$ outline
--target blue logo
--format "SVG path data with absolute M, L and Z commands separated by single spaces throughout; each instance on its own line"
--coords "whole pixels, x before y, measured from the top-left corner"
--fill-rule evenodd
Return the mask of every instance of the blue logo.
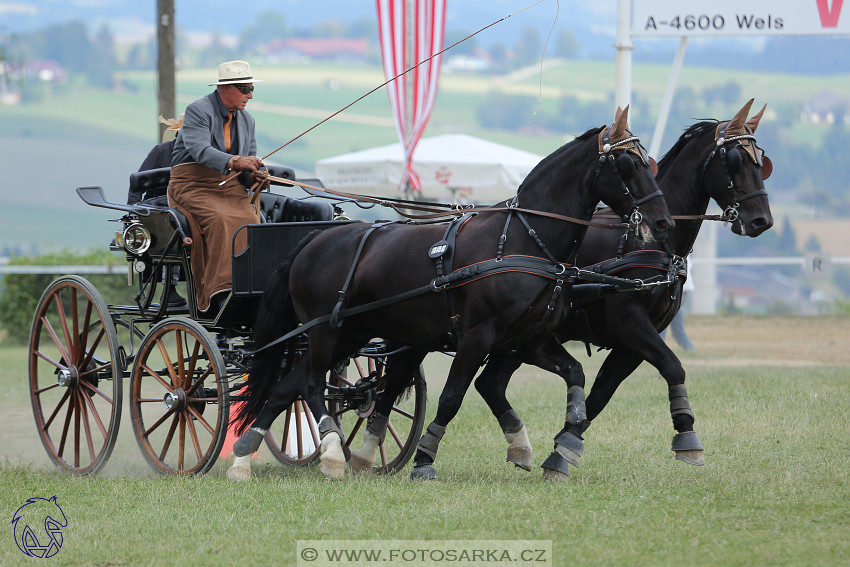
M 63 543 L 62 528 L 67 527 L 68 522 L 63 511 L 56 501 L 58 497 L 54 496 L 49 499 L 35 497 L 30 499 L 15 512 L 13 519 L 15 541 L 21 552 L 30 557 L 43 558 L 49 558 L 57 554 L 61 548 Z

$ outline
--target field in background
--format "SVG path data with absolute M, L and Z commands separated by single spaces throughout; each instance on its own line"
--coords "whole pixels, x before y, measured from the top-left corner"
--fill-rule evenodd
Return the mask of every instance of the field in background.
M 88 249 L 101 246 L 111 227 L 95 220 L 115 217 L 109 210 L 93 211 L 75 196 L 76 186 L 101 185 L 110 200 L 125 202 L 129 174 L 136 170 L 157 137 L 156 81 L 153 72 L 127 72 L 120 76 L 122 88 L 114 93 L 74 85 L 37 103 L 21 106 L 0 106 L 0 165 L 5 173 L 4 190 L 0 196 L 0 248 L 8 246 L 27 252 L 35 247 Z M 606 100 L 612 95 L 614 79 L 614 62 L 586 61 L 547 61 L 541 75 L 537 67 L 502 77 L 444 73 L 434 111 L 425 136 L 462 132 L 546 156 L 581 131 L 545 132 L 535 123 L 535 112 L 526 117 L 528 125 L 516 132 L 481 128 L 475 115 L 490 93 L 525 94 L 539 99 L 539 112 L 556 113 L 561 96 L 575 96 L 580 102 Z M 266 155 L 383 82 L 379 67 L 314 64 L 307 66 L 268 66 L 258 70 L 265 78 L 249 108 L 257 118 L 259 155 Z M 722 85 L 734 81 L 742 86 L 742 100 L 728 108 L 717 102 L 709 114 L 721 119 L 737 110 L 746 98 L 755 97 L 757 105 L 768 103 L 768 119 L 793 124 L 794 140 L 818 146 L 826 127 L 800 123 L 796 114 L 804 100 L 825 89 L 838 90 L 850 83 L 850 75 L 807 77 L 686 67 L 677 85 L 699 91 L 707 85 Z M 270 157 L 271 162 L 289 165 L 310 173 L 318 159 L 356 150 L 397 142 L 386 94 L 381 89 Z M 639 64 L 633 68 L 633 120 L 657 114 L 669 71 L 667 64 Z M 186 70 L 177 74 L 178 109 L 209 92 L 209 70 Z M 777 208 L 777 216 L 806 214 L 798 209 Z M 634 131 L 649 146 L 652 129 Z M 662 148 L 669 148 L 674 140 L 663 140 Z
M 845 461 L 850 440 L 850 351 L 846 349 L 850 318 L 689 317 L 685 324 L 697 352 L 679 354 L 688 373 L 688 390 L 708 464 L 697 468 L 673 460 L 666 388 L 653 368 L 643 364 L 587 432 L 583 462 L 563 485 L 544 482 L 538 467 L 528 474 L 504 463 L 504 442 L 495 420 L 473 389 L 447 432 L 437 460 L 439 481 L 423 484 L 409 482 L 406 471 L 389 478 L 347 478 L 339 483 L 326 480 L 316 468 L 288 469 L 263 457 L 255 468 L 258 479 L 241 485 L 225 482 L 222 462 L 204 477 L 185 479 L 156 477 L 146 466 L 133 439 L 126 410 L 117 447 L 102 476 L 71 479 L 54 471 L 36 435 L 27 395 L 25 350 L 0 346 L 0 442 L 4 490 L 0 491 L 0 511 L 11 515 L 28 497 L 56 495 L 69 520 L 64 547 L 53 560 L 61 565 L 187 565 L 201 560 L 208 565 L 232 565 L 236 556 L 251 564 L 295 565 L 298 539 L 428 539 L 553 540 L 554 565 L 764 565 L 813 566 L 846 564 L 850 558 L 850 473 Z M 509 386 L 509 397 L 529 428 L 537 465 L 544 459 L 564 417 L 565 391 L 561 380 L 524 366 Z M 431 420 L 449 359 L 436 353 L 426 360 Z M 582 363 L 590 384 L 606 352 L 587 357 L 581 344 L 569 348 Z M 9 529 L 0 542 L 0 564 L 15 564 L 21 559 Z

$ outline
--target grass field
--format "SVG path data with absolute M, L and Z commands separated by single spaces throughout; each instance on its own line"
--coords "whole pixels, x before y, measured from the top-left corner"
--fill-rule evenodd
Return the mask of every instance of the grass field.
M 72 479 L 53 470 L 35 432 L 27 394 L 25 349 L 0 346 L 0 421 L 2 445 L 0 509 L 10 517 L 29 497 L 56 495 L 69 521 L 61 551 L 51 560 L 57 565 L 231 565 L 240 557 L 246 565 L 322 565 L 299 561 L 296 552 L 300 540 L 551 540 L 553 565 L 711 565 L 830 566 L 850 563 L 850 473 L 845 462 L 850 446 L 850 353 L 846 347 L 850 318 L 691 318 L 685 323 L 697 352 L 680 355 L 688 373 L 689 398 L 697 416 L 696 428 L 706 449 L 706 466 L 696 468 L 673 459 L 666 388 L 653 369 L 644 364 L 623 386 L 586 435 L 584 458 L 566 483 L 543 482 L 539 467 L 528 473 L 504 463 L 505 445 L 495 420 L 473 390 L 446 434 L 436 463 L 440 480 L 424 484 L 408 481 L 409 468 L 394 477 L 350 477 L 338 482 L 327 481 L 316 468 L 286 468 L 264 456 L 255 467 L 256 480 L 236 485 L 223 479 L 224 462 L 200 478 L 158 478 L 147 468 L 132 437 L 126 411 L 116 451 L 101 476 Z M 537 465 L 545 458 L 564 417 L 565 391 L 561 381 L 524 366 L 511 384 L 508 394 L 529 428 Z M 430 421 L 449 359 L 441 354 L 426 359 Z M 0 565 L 22 564 L 9 527 L 0 539 Z M 570 345 L 591 381 L 605 353 L 595 353 L 588 359 L 581 345 Z

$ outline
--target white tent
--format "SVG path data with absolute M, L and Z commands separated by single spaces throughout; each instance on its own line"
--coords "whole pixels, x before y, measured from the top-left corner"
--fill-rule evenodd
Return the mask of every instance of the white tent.
M 523 179 L 543 157 L 538 155 L 462 134 L 447 134 L 420 140 L 414 153 L 413 166 L 422 183 L 422 199 L 435 201 L 493 203 L 513 196 Z M 316 165 L 316 175 L 326 187 L 343 191 L 397 197 L 404 197 L 398 188 L 403 172 L 403 147 L 398 143 L 319 160 Z

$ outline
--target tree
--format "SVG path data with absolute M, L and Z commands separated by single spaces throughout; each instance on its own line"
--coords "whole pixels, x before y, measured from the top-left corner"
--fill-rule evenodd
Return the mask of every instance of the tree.
M 559 57 L 570 59 L 573 58 L 577 58 L 580 52 L 580 44 L 575 35 L 570 30 L 563 30 L 558 34 L 555 46 L 555 55 Z
M 286 17 L 284 14 L 272 11 L 266 11 L 259 14 L 254 23 L 246 27 L 240 35 L 239 46 L 239 52 L 249 52 L 254 50 L 261 45 L 277 39 L 282 39 L 290 35 Z
M 776 245 L 777 251 L 782 255 L 792 255 L 796 254 L 796 235 L 788 217 L 786 216 L 783 220 L 782 229 L 778 236 Z
M 522 29 L 521 34 L 515 49 L 517 62 L 523 65 L 531 64 L 540 59 L 542 55 L 542 42 L 538 30 L 533 27 L 527 26 Z
M 86 71 L 91 83 L 96 86 L 110 89 L 113 85 L 113 77 L 116 66 L 115 54 L 115 43 L 111 30 L 107 24 L 103 24 L 96 35 L 90 59 Z

